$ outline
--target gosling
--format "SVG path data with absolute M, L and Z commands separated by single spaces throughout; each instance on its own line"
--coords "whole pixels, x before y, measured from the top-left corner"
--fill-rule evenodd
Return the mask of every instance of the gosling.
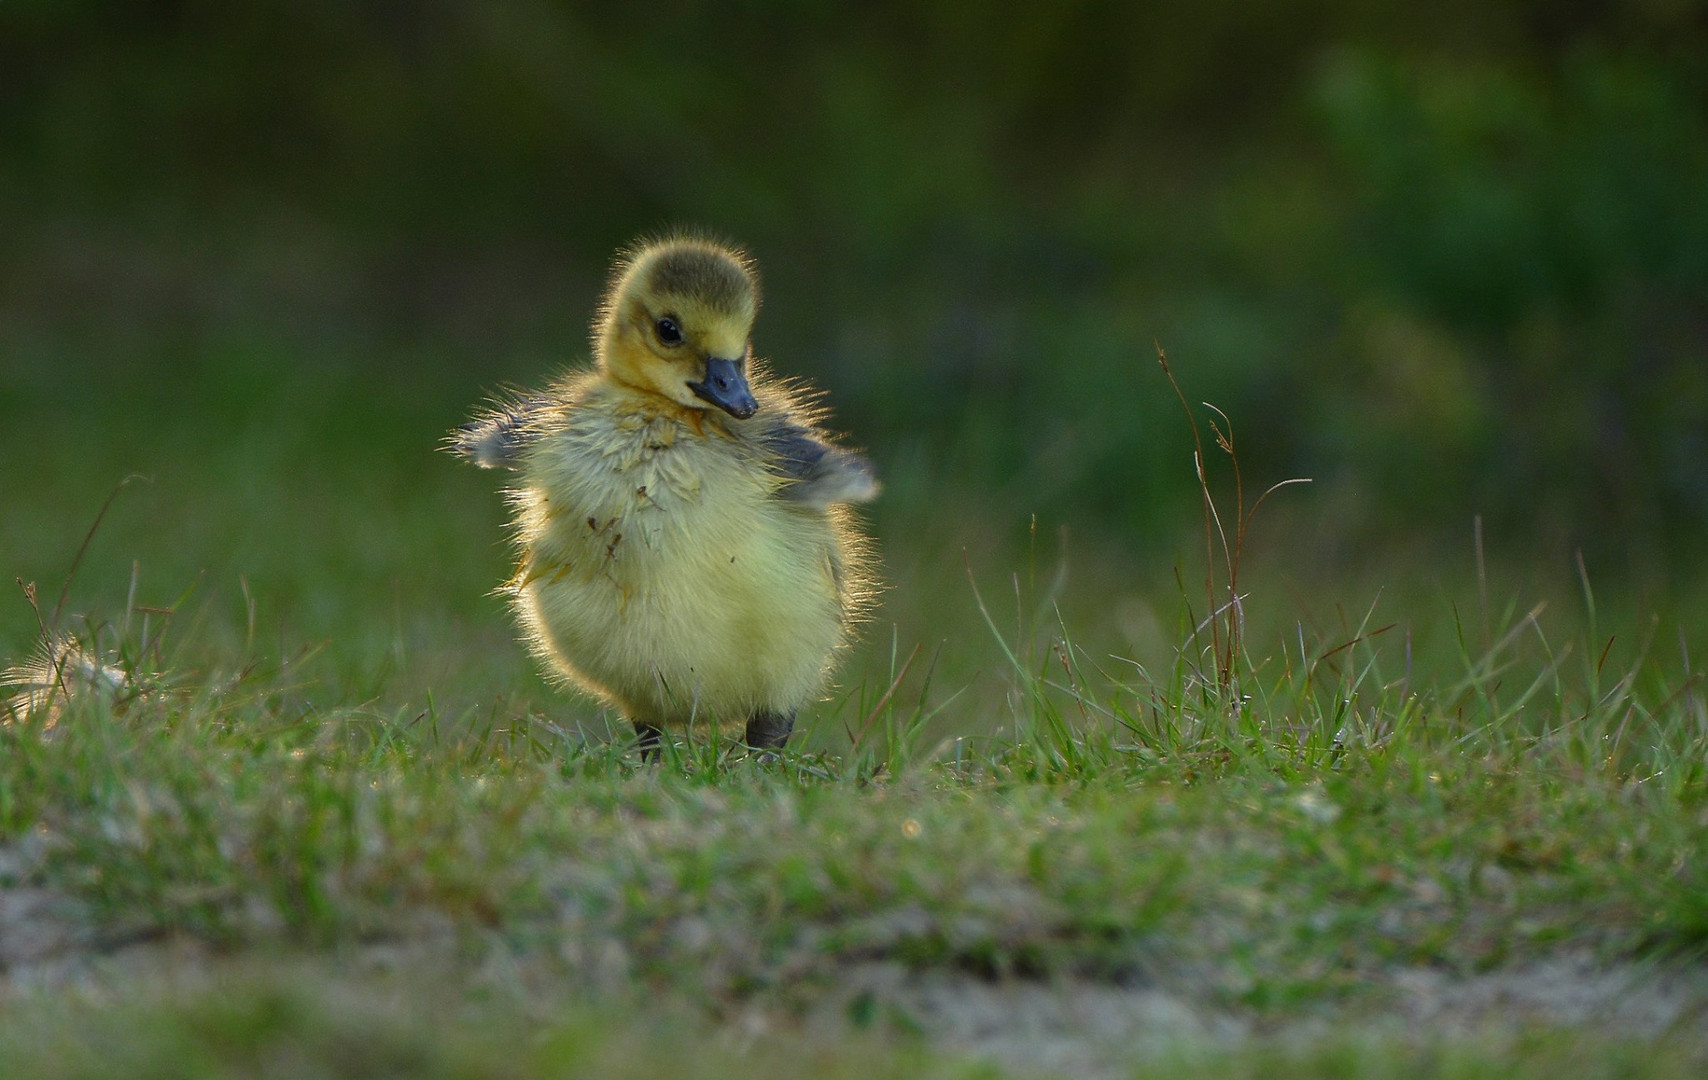
M 798 709 L 824 692 L 835 659 L 874 592 L 869 542 L 857 529 L 848 505 L 873 500 L 880 487 L 867 460 L 830 442 L 804 385 L 771 380 L 753 356 L 750 334 L 760 301 L 755 267 L 745 254 L 704 239 L 679 237 L 639 245 L 619 256 L 593 327 L 594 369 L 571 373 L 539 394 L 511 398 L 451 435 L 451 449 L 481 467 L 512 469 L 518 477 L 508 494 L 519 567 L 501 591 L 507 594 L 528 645 L 550 671 L 616 709 L 633 723 L 644 757 L 656 754 L 663 729 L 698 722 L 745 722 L 744 742 L 755 749 L 781 748 L 793 730 Z

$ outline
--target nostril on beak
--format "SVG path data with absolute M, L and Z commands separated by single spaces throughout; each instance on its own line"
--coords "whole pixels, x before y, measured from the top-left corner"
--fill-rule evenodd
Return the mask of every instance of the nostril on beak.
M 693 393 L 739 418 L 751 416 L 756 410 L 757 406 L 749 390 L 745 376 L 737 366 L 737 361 L 712 356 L 706 359 L 706 370 L 703 382 L 686 384 Z

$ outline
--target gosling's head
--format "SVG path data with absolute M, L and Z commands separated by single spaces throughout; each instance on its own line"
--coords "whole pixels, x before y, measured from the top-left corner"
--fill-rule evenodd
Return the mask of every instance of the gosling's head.
M 751 329 L 759 303 L 755 272 L 745 255 L 703 239 L 677 238 L 639 245 L 617 263 L 595 329 L 595 349 L 600 363 L 613 380 L 692 409 L 718 408 L 740 420 L 752 416 L 758 408 L 748 383 Z

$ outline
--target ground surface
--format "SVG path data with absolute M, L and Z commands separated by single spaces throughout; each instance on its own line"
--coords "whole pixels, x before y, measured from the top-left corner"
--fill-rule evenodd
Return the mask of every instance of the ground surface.
M 174 1038 L 203 1049 L 206 1075 L 558 1075 L 612 1066 L 701 1076 L 707 1059 L 763 1075 L 806 1053 L 846 1069 L 875 1055 L 903 1074 L 988 1068 L 1019 1076 L 1125 1076 L 1137 1067 L 1347 1075 L 1494 1075 L 1568 1059 L 1586 1075 L 1685 1076 L 1708 1061 L 1708 929 L 1700 699 L 1687 687 L 1652 710 L 1621 681 L 1588 705 L 1561 684 L 1540 710 L 1559 724 L 1513 714 L 1474 724 L 1423 696 L 1396 702 L 1373 654 L 1319 699 L 1294 680 L 1273 679 L 1233 716 L 1186 670 L 1135 702 L 1013 672 L 1012 691 L 1029 696 L 1013 736 L 909 748 L 909 715 L 885 703 L 870 722 L 891 733 L 881 745 L 755 758 L 711 735 L 679 741 L 654 765 L 619 740 L 589 739 L 537 718 L 436 736 L 423 718 L 349 708 L 309 713 L 312 687 L 261 664 L 215 677 L 144 673 L 118 649 L 113 677 L 10 726 L 0 800 L 13 837 L 0 860 L 0 960 L 15 1018 L 0 1044 L 21 1063 L 94 1025 L 138 1055 L 173 1053 Z M 350 1057 L 351 1016 L 384 1030 L 399 1059 Z M 1474 670 L 1461 694 L 1469 714 L 1505 707 Z M 166 1034 L 134 1049 L 126 1042 L 142 1029 Z

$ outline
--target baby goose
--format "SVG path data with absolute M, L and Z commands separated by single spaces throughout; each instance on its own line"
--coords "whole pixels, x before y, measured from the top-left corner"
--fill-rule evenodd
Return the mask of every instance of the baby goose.
M 516 469 L 520 481 L 508 492 L 520 565 L 505 587 L 530 647 L 557 673 L 619 710 L 634 723 L 644 754 L 655 753 L 662 727 L 694 719 L 745 720 L 745 742 L 756 749 L 782 747 L 792 730 L 797 709 L 823 691 L 833 658 L 873 591 L 868 545 L 846 508 L 878 494 L 876 475 L 863 457 L 829 443 L 800 388 L 769 381 L 752 358 L 750 334 L 759 302 L 755 270 L 745 255 L 702 239 L 676 238 L 641 245 L 619 258 L 593 328 L 595 369 L 568 375 L 543 393 L 508 401 L 452 435 L 452 450 L 482 466 Z

